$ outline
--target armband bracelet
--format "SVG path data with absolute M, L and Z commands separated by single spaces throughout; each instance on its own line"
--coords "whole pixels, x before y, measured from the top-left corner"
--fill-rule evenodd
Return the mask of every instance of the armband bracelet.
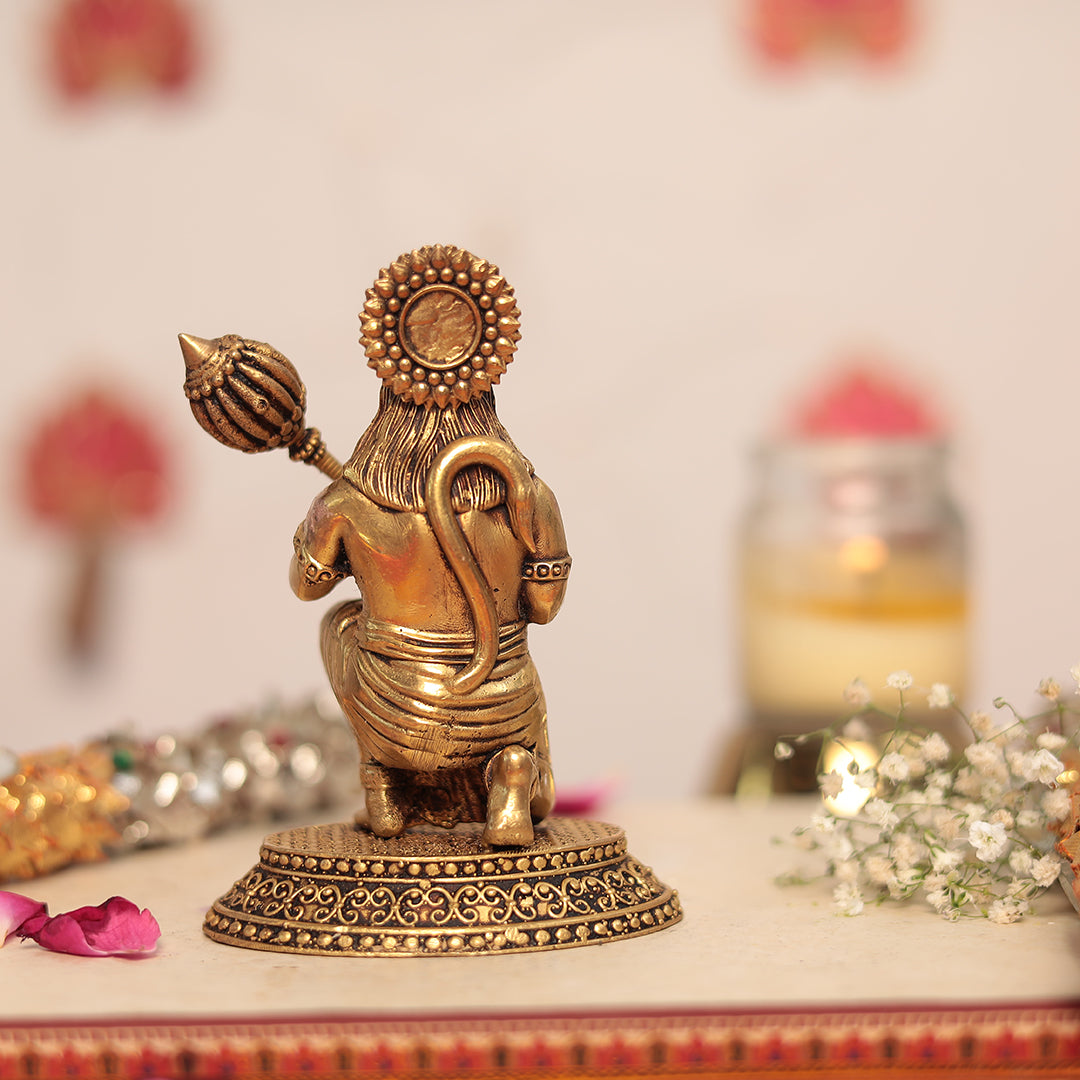
M 326 566 L 314 558 L 304 550 L 299 535 L 294 537 L 294 548 L 297 561 L 300 567 L 303 578 L 306 584 L 315 585 L 343 579 L 344 574 L 335 568 Z
M 302 556 L 298 553 L 298 561 L 302 569 L 304 581 L 310 586 L 343 579 L 344 574 L 340 571 L 320 563 L 309 555 Z
M 546 582 L 563 580 L 568 577 L 572 561 L 570 556 L 553 559 L 531 559 L 525 560 L 522 570 L 522 578 L 527 581 L 542 581 Z

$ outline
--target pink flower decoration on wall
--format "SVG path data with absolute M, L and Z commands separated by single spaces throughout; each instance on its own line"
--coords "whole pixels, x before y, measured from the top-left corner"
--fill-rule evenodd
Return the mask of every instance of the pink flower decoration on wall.
M 890 59 L 900 54 L 912 36 L 913 0 L 751 0 L 751 33 L 761 52 L 769 59 L 781 63 L 795 63 L 805 60 L 811 53 L 831 48 L 853 51 L 871 59 Z
M 106 560 L 111 546 L 121 537 L 161 518 L 172 496 L 169 455 L 159 433 L 137 404 L 127 401 L 117 387 L 103 383 L 75 390 L 50 402 L 49 410 L 32 423 L 22 462 L 22 495 L 25 506 L 37 520 L 70 536 L 76 556 L 76 575 L 67 605 L 65 629 L 66 649 L 73 660 L 94 660 L 100 641 L 99 621 Z
M 162 92 L 177 92 L 189 84 L 195 69 L 195 44 L 194 19 L 181 0 L 63 0 L 50 28 L 51 65 L 58 88 L 69 98 L 81 98 L 120 88 L 148 88 Z

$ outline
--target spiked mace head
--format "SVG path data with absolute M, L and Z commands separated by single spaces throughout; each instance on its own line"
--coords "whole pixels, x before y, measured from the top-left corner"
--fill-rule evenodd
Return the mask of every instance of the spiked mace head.
M 289 360 L 270 345 L 229 334 L 212 340 L 188 334 L 178 335 L 186 369 L 184 391 L 197 423 L 219 442 L 251 454 L 285 446 L 292 458 L 314 465 L 333 479 L 341 475 L 341 464 L 328 453 L 317 429 L 303 427 L 307 393 L 296 369 Z

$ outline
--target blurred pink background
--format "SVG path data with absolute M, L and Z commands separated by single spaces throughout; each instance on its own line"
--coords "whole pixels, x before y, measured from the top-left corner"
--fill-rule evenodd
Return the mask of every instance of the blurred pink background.
M 341 0 L 188 0 L 196 52 L 188 85 L 168 92 L 137 69 L 70 100 L 49 72 L 49 21 L 60 4 L 7 0 L 0 8 L 0 121 L 5 139 L 5 238 L 0 250 L 6 408 L 0 552 L 8 577 L 0 619 L 1 743 L 22 751 L 88 737 L 129 722 L 144 732 L 191 728 L 222 711 L 322 689 L 316 634 L 323 604 L 299 605 L 285 581 L 293 530 L 321 485 L 319 476 L 276 455 L 245 459 L 206 438 L 187 413 L 176 333 L 237 333 L 271 342 L 295 362 L 308 384 L 309 418 L 344 457 L 374 412 L 378 386 L 356 342 L 364 290 L 398 253 L 429 242 L 457 243 L 498 264 L 518 293 L 524 340 L 497 394 L 501 418 L 560 499 L 575 565 L 563 615 L 530 636 L 548 697 L 554 754 L 567 787 L 618 776 L 622 795 L 678 797 L 702 788 L 715 747 L 741 716 L 734 610 L 734 531 L 749 493 L 751 447 L 778 424 L 791 397 L 849 350 L 876 350 L 933 392 L 955 435 L 955 486 L 972 535 L 973 704 L 1003 694 L 1025 705 L 1039 679 L 1080 661 L 1076 411 L 1080 387 L 1075 289 L 1080 278 L 1080 140 L 1075 139 L 1080 7 L 1074 0 L 935 0 L 913 7 L 910 39 L 887 60 L 834 40 L 785 65 L 766 60 L 754 40 L 754 5 L 735 0 L 453 5 L 426 0 L 398 6 Z M 56 606 L 66 568 L 63 540 L 37 527 L 18 506 L 16 464 L 30 424 L 60 391 L 95 374 L 117 379 L 148 406 L 175 455 L 178 490 L 169 520 L 117 547 L 106 651 L 94 671 L 71 671 L 57 657 Z

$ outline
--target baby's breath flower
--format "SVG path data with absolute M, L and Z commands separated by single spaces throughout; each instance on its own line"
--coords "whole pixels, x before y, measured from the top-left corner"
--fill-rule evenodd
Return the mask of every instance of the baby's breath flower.
M 1029 781 L 1035 781 L 1048 785 L 1052 784 L 1065 768 L 1063 762 L 1050 751 L 1044 748 L 1022 756 L 1020 774 Z
M 965 755 L 971 764 L 980 775 L 1004 782 L 1007 779 L 1008 773 L 1004 755 L 1000 747 L 993 744 L 982 742 L 975 742 L 965 747 Z
M 926 732 L 904 717 L 904 692 L 914 684 L 908 672 L 895 671 L 886 684 L 901 693 L 891 733 L 881 737 L 884 754 L 873 768 L 860 768 L 855 762 L 818 775 L 819 786 L 826 800 L 842 793 L 849 777 L 869 801 L 852 818 L 824 811 L 796 833 L 796 842 L 822 853 L 826 874 L 835 877 L 834 901 L 841 912 L 854 915 L 864 910 L 867 889 L 876 900 L 904 900 L 919 894 L 946 920 L 978 915 L 996 923 L 1011 923 L 1024 915 L 1030 900 L 1057 880 L 1062 863 L 1050 850 L 1056 825 L 1079 808 L 1062 775 L 1080 740 L 1080 708 L 1064 705 L 1050 679 L 1040 684 L 1040 692 L 1055 704 L 1054 709 L 1026 719 L 1002 699 L 996 699 L 997 719 L 976 711 L 968 721 L 975 738 L 956 764 L 949 744 L 940 732 Z M 802 737 L 820 739 L 823 745 L 876 740 L 861 717 Z M 953 703 L 950 690 L 935 683 L 926 699 L 934 708 Z M 850 703 L 862 702 L 862 684 L 854 681 L 845 693 Z M 1080 663 L 1071 673 L 1080 683 Z M 873 707 L 874 718 L 888 714 Z M 1047 718 L 1054 717 L 1054 730 L 1048 729 Z
M 922 740 L 912 739 L 901 744 L 898 750 L 907 765 L 909 775 L 903 779 L 914 781 L 925 775 L 926 771 L 926 765 L 920 748 Z
M 948 892 L 943 889 L 936 889 L 926 894 L 926 899 L 939 913 L 943 913 L 951 905 L 951 898 Z
M 980 861 L 989 863 L 995 861 L 1003 854 L 1008 843 L 1005 827 L 1000 824 L 977 820 L 971 824 L 968 834 L 969 840 L 975 850 L 975 854 Z
M 833 894 L 834 902 L 841 913 L 850 916 L 858 915 L 863 909 L 864 901 L 856 884 L 849 882 L 843 882 L 835 888 Z
M 938 764 L 947 760 L 951 752 L 947 740 L 938 732 L 932 732 L 921 741 L 919 747 L 923 760 L 929 764 Z
M 969 797 L 974 797 L 981 793 L 986 780 L 970 767 L 963 767 L 957 771 L 953 786 L 957 794 Z
M 794 749 L 789 743 L 782 741 L 777 741 L 774 747 L 774 756 L 776 760 L 781 761 L 787 760 L 793 757 L 794 753 Z
M 1037 692 L 1042 696 L 1051 701 L 1056 701 L 1060 697 L 1061 687 L 1059 683 L 1054 679 L 1050 677 L 1045 677 L 1039 683 L 1037 687 Z
M 931 850 L 931 864 L 935 872 L 939 874 L 946 874 L 958 866 L 962 860 L 963 856 L 959 851 L 944 849 Z
M 847 861 L 854 853 L 854 847 L 850 838 L 845 832 L 839 831 L 824 833 L 819 842 L 819 846 L 829 862 L 835 866 Z
M 923 829 L 931 828 L 935 822 L 936 809 L 926 804 L 924 793 L 910 793 L 905 800 L 910 803 L 915 796 L 920 796 L 920 801 L 914 807 L 909 818 L 916 825 Z
M 1061 862 L 1057 855 L 1052 853 L 1044 856 L 1034 862 L 1031 871 L 1031 875 L 1036 884 L 1042 888 L 1048 887 L 1056 882 L 1060 874 L 1062 866 Z
M 863 809 L 868 819 L 888 833 L 899 823 L 899 817 L 895 812 L 891 803 L 879 798 L 868 800 Z
M 1019 919 L 1029 908 L 1027 901 L 1011 897 L 1004 897 L 993 902 L 987 912 L 987 917 L 991 922 L 1001 925 L 1013 923 Z
M 871 702 L 871 693 L 863 681 L 859 678 L 854 678 L 844 690 L 843 697 L 846 703 L 855 708 L 863 708 Z
M 916 869 L 910 868 L 897 871 L 896 875 L 886 882 L 890 897 L 894 899 L 905 899 L 912 895 L 921 885 L 921 873 Z
M 1052 822 L 1056 822 L 1066 819 L 1070 809 L 1070 796 L 1067 788 L 1056 788 L 1043 796 L 1040 804 L 1043 811 Z
M 890 752 L 881 759 L 878 764 L 878 773 L 887 779 L 897 782 L 907 779 L 910 772 L 910 765 L 900 753 Z
M 926 784 L 925 793 L 927 804 L 932 807 L 939 813 L 941 806 L 947 799 L 947 785 L 943 784 L 939 785 L 930 783 Z
M 826 774 L 819 775 L 818 779 L 819 787 L 824 798 L 834 798 L 839 794 L 843 787 L 843 778 L 835 769 Z
M 961 830 L 961 819 L 959 814 L 949 808 L 943 808 L 934 815 L 934 824 L 941 839 L 948 844 L 959 837 Z
M 866 869 L 870 881 L 876 884 L 886 886 L 896 878 L 896 871 L 893 861 L 885 855 L 874 855 L 867 858 Z
M 852 779 L 854 784 L 858 787 L 864 790 L 871 790 L 875 788 L 877 784 L 877 774 L 875 770 L 871 768 L 862 770 L 854 775 Z
M 1070 674 L 1075 681 L 1080 685 L 1080 664 L 1070 667 Z M 1080 694 L 1080 686 L 1075 693 Z
M 856 883 L 858 879 L 860 870 L 860 865 L 858 861 L 854 859 L 848 859 L 838 863 L 834 867 L 834 875 L 840 882 L 849 883 Z
M 1010 853 L 1008 861 L 1009 866 L 1013 873 L 1020 877 L 1030 877 L 1034 860 L 1029 850 L 1023 848 L 1017 847 Z
M 995 900 L 986 914 L 990 922 L 996 922 L 1000 926 L 1014 922 L 1026 912 L 1028 904 L 1026 900 L 1015 900 L 1010 896 L 1003 896 L 1001 900 Z
M 895 834 L 891 839 L 891 853 L 899 871 L 907 870 L 914 867 L 926 858 L 928 849 L 923 843 L 905 832 Z
M 1037 747 L 1054 752 L 1061 750 L 1069 741 L 1064 736 L 1056 732 L 1046 731 L 1039 734 L 1035 739 Z
M 943 683 L 933 683 L 927 698 L 928 707 L 932 709 L 939 708 L 947 708 L 952 704 L 953 698 L 953 694 L 949 686 Z
M 868 741 L 871 737 L 871 733 L 869 727 L 864 720 L 857 718 L 853 718 L 845 724 L 842 730 L 842 734 L 845 739 L 853 741 Z

